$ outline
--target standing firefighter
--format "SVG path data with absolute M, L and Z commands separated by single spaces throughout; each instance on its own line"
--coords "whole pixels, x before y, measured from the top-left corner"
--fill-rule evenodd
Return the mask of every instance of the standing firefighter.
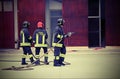
M 59 19 L 58 19 L 57 23 L 58 21 L 58 25 L 55 29 L 53 37 L 54 41 L 53 41 L 52 45 L 54 48 L 54 55 L 55 57 L 54 62 L 54 66 L 59 66 L 64 65 L 62 66 L 66 65 L 62 62 L 64 62 L 65 55 L 66 53 L 66 48 L 64 44 L 64 38 L 71 36 L 71 33 L 67 34 L 64 34 L 63 29 L 64 28 L 62 28 L 64 24 L 64 20 L 61 18 Z
M 36 54 L 35 52 L 36 56 L 36 58 L 39 59 L 40 54 L 39 56 L 40 52 L 40 49 L 43 48 L 44 52 L 44 62 L 47 66 L 49 64 L 48 59 L 47 46 L 47 41 L 46 41 L 48 37 L 47 31 L 44 29 L 43 24 L 42 22 L 38 22 L 37 24 L 37 28 L 34 32 L 33 37 L 33 41 L 35 49 Z M 36 63 L 39 65 L 40 64 L 40 60 Z
M 20 32 L 20 45 L 23 49 L 22 63 L 20 64 L 25 65 L 29 64 L 27 63 L 26 62 L 26 58 L 28 53 L 31 63 L 34 61 L 31 49 L 32 36 L 31 38 L 30 34 L 28 30 L 29 25 L 30 27 L 30 23 L 28 21 L 24 21 L 23 23 L 22 30 Z

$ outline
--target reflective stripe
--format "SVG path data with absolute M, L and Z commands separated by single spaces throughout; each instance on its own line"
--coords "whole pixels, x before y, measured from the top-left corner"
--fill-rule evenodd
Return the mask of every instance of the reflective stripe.
M 61 57 L 65 58 L 65 54 L 60 54 L 60 58 Z
M 47 47 L 49 45 L 45 44 L 45 36 L 46 35 L 42 34 L 42 44 L 39 44 L 38 40 L 39 42 L 39 34 L 36 34 L 36 42 L 35 47 Z M 41 32 L 40 33 L 41 35 Z
M 23 58 L 27 58 L 27 55 L 23 54 L 22 57 Z
M 62 39 L 63 37 L 63 35 L 58 34 L 57 37 L 58 38 Z
M 55 47 L 62 47 L 63 44 L 57 43 L 52 43 L 52 46 Z
M 59 60 L 59 56 L 56 56 L 56 60 Z
M 45 44 L 35 44 L 35 47 L 47 47 L 49 45 Z
M 23 53 L 22 58 L 28 58 L 29 57 L 30 58 L 34 56 L 32 55 L 26 55 L 24 54 Z M 38 57 L 39 59 L 39 56 Z
M 29 55 L 29 58 L 33 57 L 33 55 Z
M 31 46 L 31 44 L 30 43 L 26 43 L 25 40 L 25 36 L 23 31 L 21 31 L 22 39 L 22 43 L 20 43 L 20 46 Z
M 36 34 L 36 44 L 38 44 L 38 34 Z
M 48 53 L 46 53 L 45 52 L 44 57 L 48 57 Z
M 39 59 L 40 55 L 35 55 L 37 59 L 38 57 Z
M 22 43 L 24 43 L 25 42 L 24 33 L 25 32 L 21 31 L 22 39 Z
M 20 43 L 20 46 L 31 46 L 31 44 L 29 43 Z

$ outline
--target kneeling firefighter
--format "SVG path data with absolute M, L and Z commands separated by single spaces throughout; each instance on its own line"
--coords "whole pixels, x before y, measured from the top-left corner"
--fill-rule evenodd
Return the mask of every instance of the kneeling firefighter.
M 65 43 L 64 45 L 64 40 L 66 37 L 70 37 L 72 33 L 71 32 L 67 34 L 64 34 L 63 28 L 64 24 L 65 21 L 61 18 L 60 17 L 57 21 L 58 23 L 57 27 L 56 27 L 54 32 L 53 35 L 53 41 L 52 45 L 54 48 L 54 57 L 55 55 L 54 62 L 54 66 L 61 66 L 64 65 L 62 66 L 66 65 L 63 63 L 65 58 L 66 50 Z
M 37 59 L 39 59 L 39 61 L 37 63 L 39 66 L 40 62 L 39 55 L 40 57 L 39 53 L 40 55 L 40 49 L 43 48 L 44 52 L 44 64 L 48 65 L 49 64 L 48 59 L 47 47 L 48 45 L 47 46 L 47 41 L 46 41 L 48 37 L 47 31 L 45 30 L 42 22 L 38 22 L 37 25 L 37 29 L 34 31 L 33 36 L 33 41 L 35 49 L 36 54 L 35 52 L 35 54 Z
M 26 63 L 26 59 L 27 55 L 27 53 L 32 64 L 33 60 L 34 61 L 31 49 L 32 37 L 31 37 L 29 32 L 28 29 L 30 25 L 31 24 L 27 21 L 24 21 L 22 26 L 22 30 L 20 32 L 20 45 L 23 49 L 22 62 L 21 64 L 23 65 L 27 65 L 29 63 Z

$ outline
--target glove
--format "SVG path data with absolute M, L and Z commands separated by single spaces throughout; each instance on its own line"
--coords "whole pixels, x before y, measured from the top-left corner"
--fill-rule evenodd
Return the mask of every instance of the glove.
M 72 34 L 72 32 L 68 32 L 67 36 L 68 35 L 69 38 Z
M 69 32 L 63 37 L 69 37 L 75 32 Z
M 32 43 L 35 44 L 35 43 L 34 39 Z

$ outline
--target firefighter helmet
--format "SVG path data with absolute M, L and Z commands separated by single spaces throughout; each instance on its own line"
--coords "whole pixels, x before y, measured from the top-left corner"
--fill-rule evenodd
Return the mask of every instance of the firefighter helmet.
M 63 20 L 65 19 L 60 18 L 57 20 L 58 24 L 59 25 L 63 25 L 65 21 Z
M 30 25 L 31 24 L 27 21 L 24 21 L 23 23 L 23 27 L 29 27 Z
M 43 23 L 39 21 L 37 24 L 38 29 L 39 28 L 43 28 Z

